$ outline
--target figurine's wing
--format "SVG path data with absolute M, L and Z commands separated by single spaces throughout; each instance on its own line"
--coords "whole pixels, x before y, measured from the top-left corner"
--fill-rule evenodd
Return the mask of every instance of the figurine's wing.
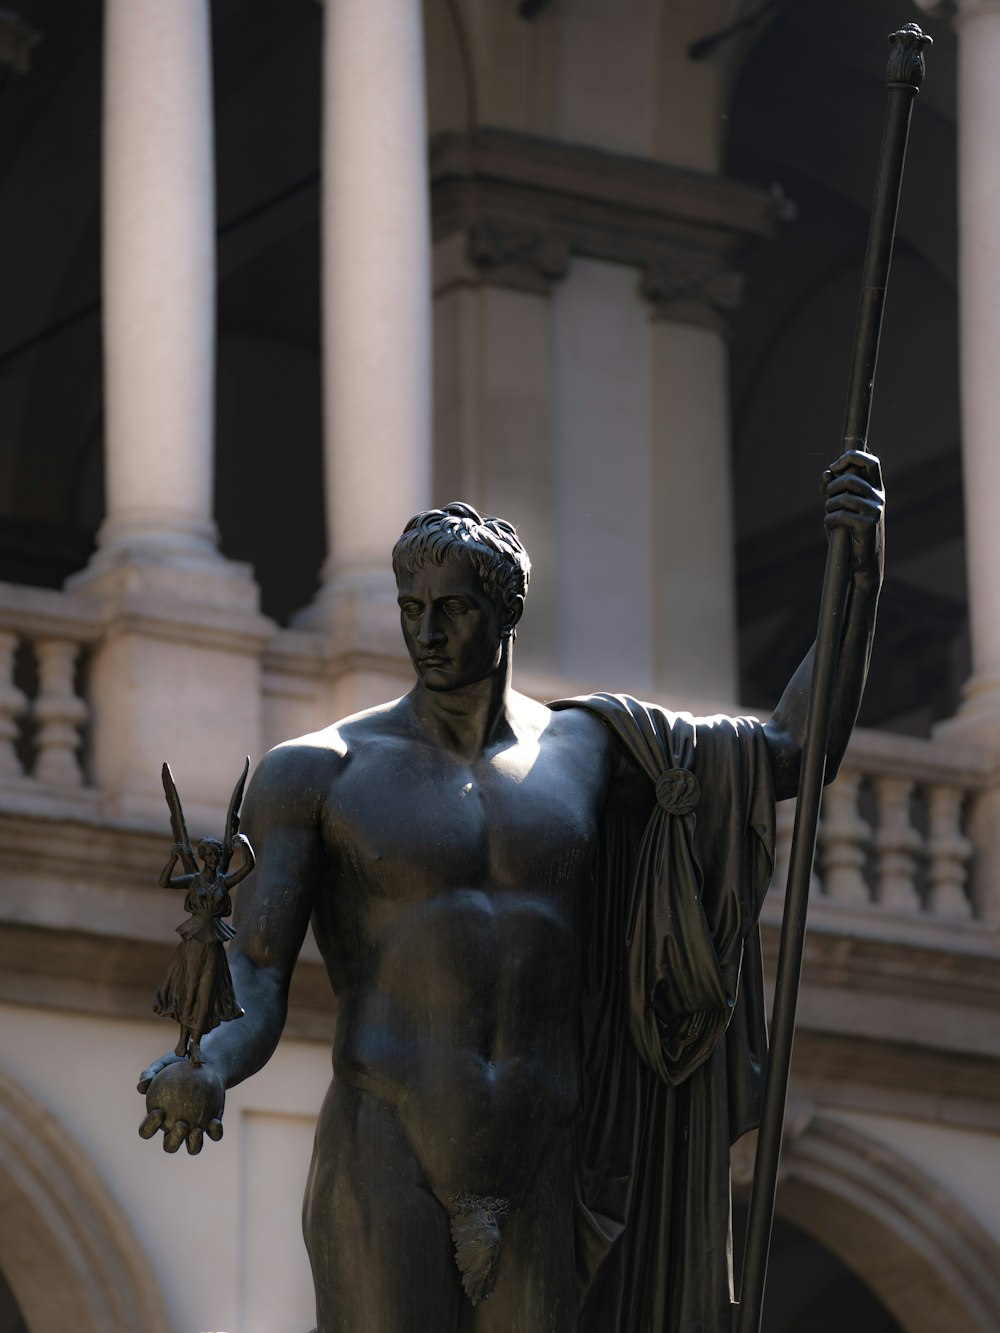
M 168 763 L 164 762 L 161 773 L 163 786 L 170 814 L 171 827 L 174 840 L 182 849 L 182 859 L 188 873 L 197 873 L 198 867 L 189 838 L 178 792 Z
M 236 837 L 239 830 L 239 812 L 249 771 L 250 759 L 248 755 L 245 760 L 244 767 L 235 787 L 230 801 L 224 837 L 222 863 L 219 869 L 223 875 L 228 871 L 234 848 Z

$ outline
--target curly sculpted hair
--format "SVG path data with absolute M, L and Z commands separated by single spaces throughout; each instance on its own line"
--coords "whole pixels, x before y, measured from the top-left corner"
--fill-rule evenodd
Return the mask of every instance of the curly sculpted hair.
M 512 623 L 517 619 L 518 601 L 526 595 L 530 574 L 530 560 L 512 525 L 501 518 L 481 516 L 471 505 L 455 502 L 444 507 L 421 512 L 410 519 L 392 551 L 392 563 L 397 582 L 404 571 L 411 573 L 428 563 L 440 565 L 451 555 L 462 552 L 470 559 L 486 594 L 494 604 L 502 620 Z

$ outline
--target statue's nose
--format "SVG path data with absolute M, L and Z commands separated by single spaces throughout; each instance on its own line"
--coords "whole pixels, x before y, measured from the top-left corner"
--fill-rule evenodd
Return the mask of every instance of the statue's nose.
M 439 622 L 429 607 L 421 619 L 418 634 L 418 643 L 425 647 L 444 640 L 444 634 Z

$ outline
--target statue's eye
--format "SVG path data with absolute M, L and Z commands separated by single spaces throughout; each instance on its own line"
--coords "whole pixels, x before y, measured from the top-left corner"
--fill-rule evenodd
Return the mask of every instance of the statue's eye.
M 416 601 L 406 601 L 401 604 L 401 608 L 404 615 L 411 619 L 419 618 L 422 611 L 422 607 L 420 603 Z
M 462 615 L 466 613 L 468 608 L 464 600 L 457 598 L 448 598 L 445 602 L 445 609 L 449 615 L 454 616 Z

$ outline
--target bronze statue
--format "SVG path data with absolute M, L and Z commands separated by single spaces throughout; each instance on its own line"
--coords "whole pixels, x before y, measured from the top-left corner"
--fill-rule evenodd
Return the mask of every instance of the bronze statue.
M 250 873 L 256 861 L 249 839 L 239 832 L 239 809 L 249 769 L 248 757 L 230 801 L 224 841 L 204 837 L 197 846 L 200 868 L 189 839 L 179 796 L 168 763 L 163 764 L 162 780 L 170 812 L 174 841 L 169 859 L 158 878 L 161 887 L 186 891 L 185 908 L 189 918 L 176 929 L 181 941 L 165 973 L 154 1004 L 154 1012 L 180 1023 L 181 1032 L 174 1054 L 197 1067 L 202 1064 L 200 1038 L 220 1024 L 244 1016 L 236 999 L 224 947 L 236 933 L 225 919 L 232 911 L 230 891 Z M 243 861 L 235 871 L 229 869 L 235 848 L 240 847 Z M 173 870 L 179 858 L 186 872 L 174 877 Z
M 165 1149 L 199 1151 L 204 1131 L 218 1135 L 225 1091 L 264 1065 L 282 1033 L 292 970 L 310 919 L 339 1005 L 333 1080 L 319 1119 L 303 1217 L 316 1290 L 318 1333 L 730 1333 L 728 1153 L 731 1141 L 755 1124 L 764 1041 L 760 955 L 756 920 L 773 861 L 773 801 L 795 794 L 812 657 L 799 666 L 769 722 L 672 714 L 624 696 L 599 695 L 542 705 L 511 688 L 512 654 L 531 566 L 512 526 L 459 503 L 412 518 L 393 551 L 403 635 L 418 679 L 407 695 L 272 750 L 256 770 L 247 794 L 245 822 L 257 853 L 257 868 L 237 899 L 230 967 L 245 1017 L 206 1036 L 201 1069 L 167 1054 L 143 1073 L 148 1135 L 163 1127 Z M 878 460 L 859 450 L 845 454 L 826 473 L 826 528 L 851 534 L 852 573 L 833 704 L 828 776 L 834 775 L 853 726 L 867 669 L 882 569 L 882 486 Z

